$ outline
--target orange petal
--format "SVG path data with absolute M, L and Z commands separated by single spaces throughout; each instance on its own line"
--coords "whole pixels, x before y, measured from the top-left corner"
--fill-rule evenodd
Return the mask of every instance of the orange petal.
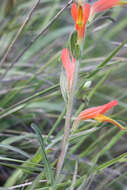
M 87 3 L 85 3 L 84 6 L 84 15 L 83 13 L 84 20 L 84 24 L 86 24 L 88 20 L 90 13 L 90 5 Z
M 100 112 L 103 114 L 113 107 L 117 105 L 118 103 L 118 101 L 116 100 L 114 100 L 110 102 L 106 104 L 105 103 L 103 110 Z
M 100 122 L 108 122 L 113 124 L 120 128 L 122 130 L 126 130 L 126 128 L 124 128 L 121 124 L 114 120 L 104 115 L 101 115 L 101 114 L 97 116 L 96 115 L 95 119 Z
M 114 106 L 115 106 L 119 103 L 118 102 L 117 100 L 114 100 L 110 102 L 101 106 L 99 106 L 91 108 L 86 109 L 79 114 L 78 118 L 81 120 L 85 120 L 95 118 L 97 115 L 102 114 L 103 114 Z
M 71 10 L 71 14 L 76 24 L 76 22 L 78 13 L 78 9 L 76 3 L 73 3 L 72 6 Z
M 118 4 L 119 0 L 99 0 L 93 4 L 92 9 L 93 13 L 95 14 L 95 13 L 104 11 L 111 8 L 116 5 Z
M 71 86 L 73 78 L 75 66 L 76 61 L 72 55 L 72 61 L 71 61 L 69 56 L 69 52 L 67 48 L 66 48 L 62 50 L 62 54 L 61 57 L 64 68 L 65 68 L 68 81 L 68 85 L 70 89 L 71 87 Z
M 69 64 L 71 64 L 71 63 L 68 50 L 67 48 L 63 49 L 62 52 L 61 57 L 64 68 L 66 69 Z

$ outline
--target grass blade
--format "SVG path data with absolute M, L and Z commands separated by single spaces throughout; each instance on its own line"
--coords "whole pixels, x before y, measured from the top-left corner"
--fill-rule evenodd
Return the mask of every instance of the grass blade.
M 54 179 L 53 174 L 53 172 L 50 165 L 46 154 L 44 142 L 40 131 L 38 127 L 34 124 L 31 125 L 33 129 L 36 133 L 38 137 L 41 147 L 43 159 L 44 160 L 45 172 L 47 176 L 46 176 L 48 181 L 49 181 L 50 184 L 53 184 Z

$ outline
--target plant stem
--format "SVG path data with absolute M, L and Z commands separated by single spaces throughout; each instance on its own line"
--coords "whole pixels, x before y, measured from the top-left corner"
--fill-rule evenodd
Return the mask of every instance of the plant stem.
M 70 132 L 71 118 L 73 107 L 75 92 L 75 90 L 78 78 L 79 62 L 78 60 L 76 63 L 74 75 L 72 86 L 68 100 L 67 108 L 66 117 L 64 131 L 64 135 L 62 143 L 61 151 L 58 161 L 57 167 L 56 182 L 56 184 L 59 179 L 59 176 L 61 172 L 65 158 L 68 148 L 69 136 Z

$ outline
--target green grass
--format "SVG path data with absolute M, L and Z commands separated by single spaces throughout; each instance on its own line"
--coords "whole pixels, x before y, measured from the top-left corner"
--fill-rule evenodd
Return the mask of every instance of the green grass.
M 62 49 L 68 45 L 68 40 L 70 35 L 74 30 L 74 24 L 70 12 L 70 7 L 66 8 L 65 10 L 48 29 L 20 57 L 21 53 L 26 47 L 47 25 L 60 9 L 64 7 L 67 3 L 59 0 L 41 0 L 39 5 L 34 11 L 31 18 L 24 28 L 4 63 L 0 69 L 0 190 L 12 189 L 39 190 L 50 190 L 54 182 L 57 162 L 60 151 L 65 119 L 65 110 L 66 106 L 62 97 L 59 83 L 62 63 L 60 58 Z M 72 121 L 85 108 L 104 104 L 114 99 L 119 100 L 119 105 L 114 108 L 108 113 L 112 118 L 117 120 L 126 128 L 127 119 L 126 115 L 127 111 L 127 76 L 126 72 L 127 68 L 127 57 L 126 50 L 127 46 L 126 13 L 126 8 L 120 8 L 118 7 L 111 10 L 110 16 L 117 20 L 114 24 L 108 20 L 100 21 L 87 27 L 86 39 L 81 62 L 74 108 L 73 111 Z M 127 164 L 126 131 L 121 131 L 116 127 L 108 123 L 98 123 L 93 120 L 88 121 L 83 121 L 75 132 L 69 138 L 69 147 L 62 172 L 58 184 L 56 184 L 56 189 L 61 190 L 124 190 L 127 185 L 127 174 L 126 170 Z M 11 9 L 7 16 L 5 13 L 5 2 L 0 2 L 0 21 L 1 25 L 0 30 L 0 61 L 2 59 L 22 24 L 37 1 L 23 0 L 19 0 L 14 8 Z M 91 86 L 83 87 L 87 81 L 91 81 Z M 31 127 L 34 126 L 34 131 Z

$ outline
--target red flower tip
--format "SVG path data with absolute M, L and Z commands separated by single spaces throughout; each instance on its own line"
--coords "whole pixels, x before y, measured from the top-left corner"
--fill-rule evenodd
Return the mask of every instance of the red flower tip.
M 93 4 L 92 9 L 94 13 L 101 12 L 111 8 L 117 5 L 119 1 L 120 0 L 99 0 Z
M 74 57 L 72 55 L 72 60 L 70 60 L 69 53 L 68 49 L 66 48 L 62 50 L 61 59 L 62 59 L 62 63 L 64 67 L 64 68 L 66 71 L 66 73 L 68 81 L 68 88 L 70 89 L 72 85 L 73 78 L 75 67 L 75 65 L 76 61 Z
M 101 106 L 93 107 L 94 108 L 89 108 L 81 112 L 78 117 L 79 120 L 85 120 L 89 119 L 94 118 L 99 115 L 102 114 L 103 114 L 112 108 L 112 107 L 117 105 L 118 103 L 118 101 L 116 100 L 114 100 L 110 102 Z
M 113 107 L 117 105 L 118 103 L 118 101 L 116 100 L 114 100 L 110 102 L 101 106 L 93 107 L 94 108 L 89 108 L 81 112 L 75 121 L 73 125 L 72 130 L 73 130 L 77 127 L 78 123 L 82 120 L 94 119 L 100 122 L 109 122 L 119 127 L 120 129 L 125 130 L 125 128 L 116 121 L 104 115 L 104 113 L 105 113 Z
M 83 39 L 84 37 L 85 30 L 85 26 L 88 20 L 90 11 L 90 5 L 86 3 L 85 3 L 83 7 L 81 3 L 78 4 L 78 7 L 76 3 L 74 3 L 72 4 L 71 13 L 75 23 L 76 30 L 78 35 L 78 39 Z
M 97 2 L 93 3 L 92 7 L 91 8 L 90 14 L 89 21 L 92 20 L 92 19 L 96 13 L 102 12 L 111 8 L 117 5 L 118 5 L 118 4 L 120 0 L 98 0 Z

